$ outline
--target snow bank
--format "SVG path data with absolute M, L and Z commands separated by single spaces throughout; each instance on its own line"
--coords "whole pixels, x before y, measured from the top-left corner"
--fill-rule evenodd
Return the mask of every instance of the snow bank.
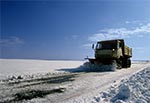
M 119 85 L 120 86 L 114 85 L 112 85 L 112 86 L 109 90 L 105 92 L 101 92 L 98 96 L 95 96 L 92 102 L 93 103 L 149 103 L 150 101 L 150 67 L 149 67 L 137 73 L 132 76 L 127 80 L 126 80 Z

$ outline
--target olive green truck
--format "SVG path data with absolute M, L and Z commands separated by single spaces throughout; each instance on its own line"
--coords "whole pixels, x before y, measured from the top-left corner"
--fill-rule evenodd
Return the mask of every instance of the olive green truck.
M 102 64 L 106 65 L 114 63 L 117 65 L 117 68 L 129 68 L 131 66 L 131 62 L 130 58 L 132 57 L 132 48 L 129 48 L 129 47 L 125 45 L 125 43 L 123 39 L 117 39 L 113 40 L 108 40 L 102 41 L 98 41 L 95 47 L 94 48 L 94 43 L 92 47 L 94 49 L 95 53 L 95 58 L 89 58 L 87 59 L 91 62 L 89 63 L 96 64 Z

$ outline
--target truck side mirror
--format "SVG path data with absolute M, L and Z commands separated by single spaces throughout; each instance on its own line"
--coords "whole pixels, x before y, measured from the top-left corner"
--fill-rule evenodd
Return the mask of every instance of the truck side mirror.
M 95 46 L 93 45 L 95 44 L 92 44 L 92 48 L 93 50 Z

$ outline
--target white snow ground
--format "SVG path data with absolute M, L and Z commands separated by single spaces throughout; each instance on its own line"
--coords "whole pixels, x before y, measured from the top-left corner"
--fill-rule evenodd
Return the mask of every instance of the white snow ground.
M 51 103 L 125 103 L 123 102 L 132 103 L 149 103 L 150 99 L 150 63 L 146 62 L 139 62 L 133 63 L 131 68 L 127 69 L 116 70 L 115 72 L 105 71 L 99 71 L 95 72 L 92 68 L 99 69 L 95 67 L 83 63 L 86 61 L 57 61 L 35 60 L 17 60 L 0 59 L 0 102 L 5 103 L 5 102 L 20 103 Z M 110 67 L 112 68 L 114 67 L 109 65 L 107 66 L 102 66 L 101 69 Z

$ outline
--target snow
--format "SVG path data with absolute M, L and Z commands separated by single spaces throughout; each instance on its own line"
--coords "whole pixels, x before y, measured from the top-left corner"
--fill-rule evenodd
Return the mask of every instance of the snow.
M 36 60 L 30 60 L 8 59 L 0 59 L 0 102 L 13 102 L 27 103 L 25 102 L 32 103 L 43 103 L 41 102 L 48 103 L 149 103 L 150 99 L 150 62 L 134 62 L 131 68 L 126 69 L 124 68 L 120 70 L 115 70 L 115 65 L 104 65 L 106 66 L 100 65 L 99 66 L 91 65 L 84 61 L 68 61 Z M 104 72 L 104 68 L 108 70 Z M 115 71 L 110 71 L 110 69 L 113 70 Z
M 149 67 L 133 75 L 125 81 L 118 86 L 116 87 L 112 87 L 106 92 L 102 92 L 97 96 L 92 99 L 94 99 L 93 103 L 149 103 L 150 101 L 150 67 Z
M 115 71 L 116 69 L 116 64 L 108 65 L 97 64 L 97 65 L 89 63 L 90 62 L 86 62 L 78 68 L 80 71 L 84 71 L 88 72 L 93 71 L 91 72 L 96 72 L 109 71 Z
M 0 59 L 0 79 L 5 78 L 12 75 L 13 76 L 23 75 L 30 74 L 37 74 L 35 75 L 39 74 L 42 75 L 40 74 L 51 73 L 56 73 L 58 72 L 57 69 L 64 68 L 76 68 L 84 63 L 83 61 L 72 61 L 54 60 L 56 61 L 52 60 L 32 60 L 16 59 Z M 61 72 L 60 70 L 59 72 Z

